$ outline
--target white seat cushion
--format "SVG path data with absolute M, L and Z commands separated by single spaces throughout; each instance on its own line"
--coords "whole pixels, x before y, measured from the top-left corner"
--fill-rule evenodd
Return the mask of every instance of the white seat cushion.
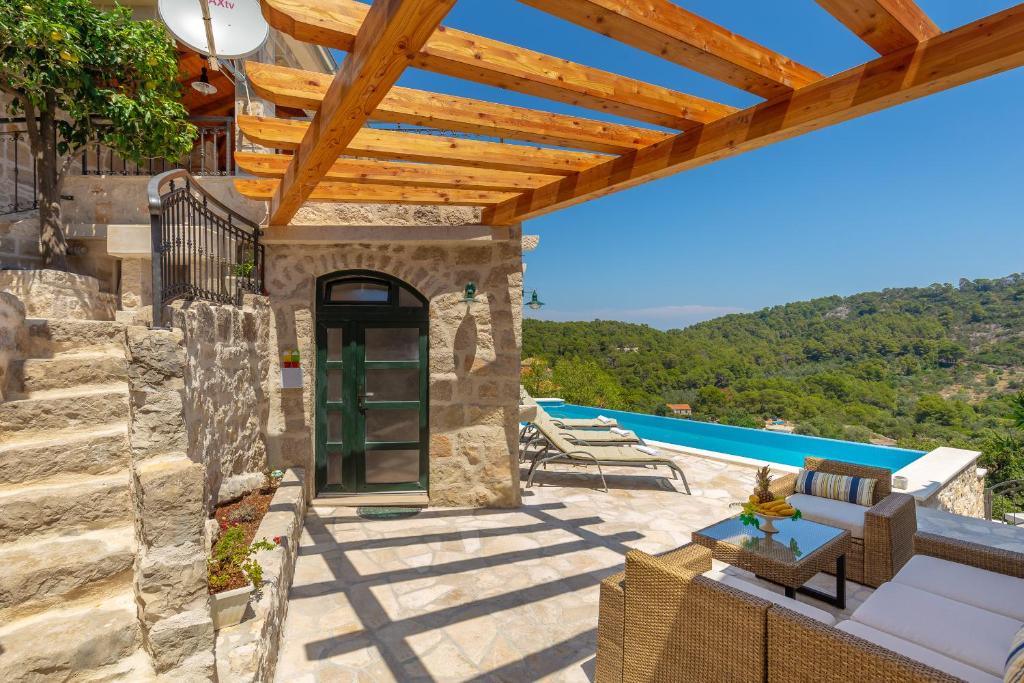
M 830 626 L 835 624 L 835 618 L 827 612 L 814 606 L 803 603 L 765 587 L 717 570 L 712 570 L 702 575 L 718 582 L 783 607 Z
M 1001 676 L 1013 638 L 1022 625 L 1019 621 L 900 583 L 888 582 L 877 589 L 852 615 L 853 620 L 902 639 L 907 640 L 950 657 L 996 676 Z
M 923 590 L 1024 622 L 1024 580 L 925 555 L 915 555 L 897 574 L 893 580 Z
M 848 620 L 837 624 L 836 629 L 858 637 L 948 674 L 958 677 L 970 683 L 1002 683 L 1002 677 L 997 677 L 937 652 L 855 621 Z
M 869 508 L 851 503 L 804 494 L 792 494 L 786 498 L 790 505 L 801 511 L 802 516 L 806 519 L 831 526 L 848 530 L 854 538 L 863 538 L 864 520 L 865 514 Z

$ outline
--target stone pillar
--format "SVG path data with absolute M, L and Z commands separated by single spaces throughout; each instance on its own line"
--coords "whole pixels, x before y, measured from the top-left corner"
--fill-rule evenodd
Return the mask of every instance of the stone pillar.
M 175 330 L 151 330 L 141 327 L 129 327 L 127 335 L 130 406 L 129 438 L 131 449 L 132 495 L 135 512 L 135 532 L 138 547 L 135 568 L 135 591 L 145 648 L 152 657 L 156 671 L 171 680 L 214 680 L 214 633 L 207 590 L 204 531 L 206 516 L 205 468 L 187 457 L 187 433 L 183 409 L 185 360 L 182 332 Z

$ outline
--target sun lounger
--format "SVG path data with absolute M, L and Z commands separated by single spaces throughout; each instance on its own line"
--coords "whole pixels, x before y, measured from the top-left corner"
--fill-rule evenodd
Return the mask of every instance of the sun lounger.
M 607 429 L 619 426 L 615 419 L 607 418 L 603 419 L 591 418 L 556 418 L 552 417 L 521 387 L 521 395 L 520 404 L 526 406 L 536 406 L 538 411 L 546 415 L 559 426 L 568 429 Z
M 543 441 L 543 448 L 534 455 L 527 480 L 527 488 L 531 488 L 537 468 L 552 463 L 572 464 L 586 466 L 593 465 L 597 467 L 605 493 L 608 489 L 601 466 L 610 466 L 657 467 L 661 465 L 672 470 L 674 478 L 680 478 L 687 494 L 691 492 L 683 470 L 669 457 L 645 453 L 632 446 L 595 446 L 573 443 L 549 423 L 545 421 L 536 424 L 538 435 L 526 446 Z
M 633 432 L 617 428 L 597 430 L 568 429 L 559 424 L 557 420 L 538 413 L 523 431 L 521 441 L 528 441 L 537 431 L 537 422 L 545 422 L 551 430 L 556 430 L 569 441 L 574 444 L 585 446 L 628 445 L 643 445 L 643 440 Z

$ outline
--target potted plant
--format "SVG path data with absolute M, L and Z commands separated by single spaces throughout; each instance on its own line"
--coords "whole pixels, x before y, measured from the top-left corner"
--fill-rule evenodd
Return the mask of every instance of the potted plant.
M 261 566 L 253 557 L 259 550 L 273 550 L 275 545 L 264 539 L 255 542 L 250 545 L 246 543 L 244 527 L 235 525 L 225 528 L 213 548 L 211 557 L 208 561 L 208 581 L 211 594 L 212 617 L 215 629 L 238 624 L 241 620 L 253 590 L 261 585 L 263 572 Z
M 240 300 L 243 291 L 253 291 L 252 279 L 255 269 L 255 262 L 253 257 L 250 253 L 244 261 L 235 264 L 230 267 L 229 274 L 224 277 L 226 291 L 228 295 Z

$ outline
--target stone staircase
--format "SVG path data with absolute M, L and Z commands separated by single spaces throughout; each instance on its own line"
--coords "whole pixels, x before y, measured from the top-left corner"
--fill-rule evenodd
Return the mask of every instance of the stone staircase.
M 143 649 L 133 585 L 136 537 L 129 489 L 128 394 L 124 325 L 114 321 L 67 319 L 28 319 L 29 345 L 25 360 L 13 368 L 14 390 L 8 400 L 0 403 L 0 681 L 144 681 L 154 678 L 149 657 Z

